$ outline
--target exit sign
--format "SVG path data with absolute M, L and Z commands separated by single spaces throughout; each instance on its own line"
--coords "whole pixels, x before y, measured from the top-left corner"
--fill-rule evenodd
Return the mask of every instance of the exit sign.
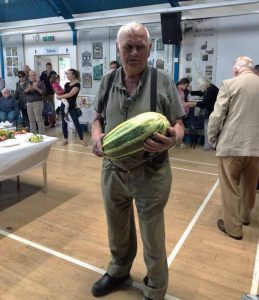
M 46 42 L 53 41 L 54 41 L 55 37 L 54 39 L 54 36 L 44 36 L 43 35 L 42 40 Z

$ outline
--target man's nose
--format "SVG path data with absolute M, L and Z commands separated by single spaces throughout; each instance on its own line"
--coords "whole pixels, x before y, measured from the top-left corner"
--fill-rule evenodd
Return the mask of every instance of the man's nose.
M 138 52 L 137 47 L 132 47 L 131 55 L 136 55 Z

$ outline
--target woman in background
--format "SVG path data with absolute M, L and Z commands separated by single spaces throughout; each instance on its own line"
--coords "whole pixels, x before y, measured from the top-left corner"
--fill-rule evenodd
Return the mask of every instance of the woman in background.
M 57 95 L 57 99 L 60 100 L 65 99 L 68 101 L 69 105 L 69 109 L 68 111 L 71 117 L 75 127 L 80 139 L 80 144 L 84 146 L 86 146 L 86 144 L 83 139 L 83 131 L 78 120 L 79 118 L 78 112 L 76 108 L 76 101 L 78 94 L 80 90 L 79 75 L 79 71 L 78 71 L 74 69 L 69 69 L 67 72 L 67 77 L 69 81 L 65 84 L 64 89 L 64 94 L 62 95 Z M 68 125 L 65 119 L 66 116 L 65 111 L 65 105 L 62 101 L 60 108 L 60 111 L 62 119 L 62 129 L 64 138 L 63 145 L 67 145 L 68 143 Z
M 208 123 L 210 114 L 213 112 L 214 108 L 214 104 L 215 104 L 219 89 L 213 84 L 212 84 L 210 79 L 207 77 L 200 77 L 202 78 L 198 78 L 197 82 L 200 90 L 203 92 L 203 98 L 201 102 L 195 102 L 189 103 L 189 106 L 196 106 L 203 110 L 204 110 L 204 146 L 203 150 L 206 151 L 212 150 L 213 148 L 208 142 L 208 133 L 207 135 Z

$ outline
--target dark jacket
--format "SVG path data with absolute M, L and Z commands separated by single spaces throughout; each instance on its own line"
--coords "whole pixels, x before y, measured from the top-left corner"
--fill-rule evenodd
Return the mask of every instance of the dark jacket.
M 19 104 L 20 109 L 26 109 L 27 98 L 27 94 L 23 91 L 27 88 L 29 81 L 30 80 L 26 80 L 25 84 L 24 85 L 20 85 L 20 82 L 17 82 L 16 84 L 15 97 L 18 101 L 18 106 Z
M 45 95 L 54 95 L 54 92 L 52 88 L 50 83 L 50 79 L 51 75 L 56 74 L 56 73 L 53 69 L 48 76 L 47 73 L 47 71 L 43 71 L 40 76 L 40 81 L 43 81 L 44 82 L 46 91 L 45 90 Z
M 203 100 L 201 102 L 197 102 L 197 107 L 198 107 L 205 110 L 205 119 L 208 119 L 210 115 L 213 111 L 214 109 L 214 105 L 216 101 L 219 90 L 215 85 L 211 84 L 210 85 L 207 90 L 204 94 L 203 96 Z

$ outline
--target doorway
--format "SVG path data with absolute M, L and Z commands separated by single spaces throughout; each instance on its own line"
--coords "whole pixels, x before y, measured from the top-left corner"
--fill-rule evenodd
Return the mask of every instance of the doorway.
M 70 55 L 68 54 L 62 54 L 58 55 L 35 55 L 34 57 L 34 61 L 35 71 L 38 76 L 45 70 L 46 70 L 46 63 L 50 62 L 52 64 L 54 72 L 55 70 L 60 77 L 60 84 L 63 88 L 66 81 L 67 83 L 66 71 L 70 69 Z M 55 98 L 55 107 L 61 106 L 60 105 L 60 101 Z

